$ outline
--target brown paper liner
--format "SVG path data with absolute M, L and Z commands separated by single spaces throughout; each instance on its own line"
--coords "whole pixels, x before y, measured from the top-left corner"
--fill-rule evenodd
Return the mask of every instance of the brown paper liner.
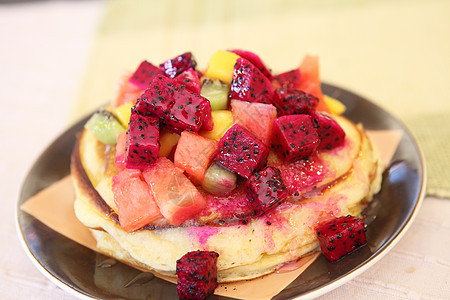
M 95 251 L 100 252 L 96 245 L 96 241 L 93 237 L 88 229 L 76 218 L 73 206 L 74 204 L 75 194 L 70 175 L 69 175 L 35 195 L 22 204 L 21 209 L 33 216 L 52 229 L 69 238 Z M 301 274 L 309 265 L 313 263 L 320 253 L 317 252 L 302 258 L 297 262 L 295 271 L 277 272 L 256 279 L 230 283 L 220 284 L 214 293 L 220 295 L 234 298 L 262 300 L 263 299 L 270 299 L 281 291 Z M 384 165 L 387 166 L 395 152 L 403 134 L 401 130 L 380 130 L 378 131 L 368 131 L 367 133 L 380 152 Z M 159 277 L 175 283 L 173 278 L 166 277 L 155 274 Z

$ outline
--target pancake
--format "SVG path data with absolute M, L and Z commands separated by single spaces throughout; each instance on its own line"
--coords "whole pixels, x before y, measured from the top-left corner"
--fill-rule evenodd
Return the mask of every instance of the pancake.
M 350 214 L 358 217 L 362 210 L 380 188 L 382 168 L 379 156 L 362 127 L 340 116 L 334 116 L 346 133 L 345 144 L 333 150 L 321 150 L 308 159 L 292 164 L 283 164 L 273 154 L 269 155 L 268 165 L 274 165 L 281 169 L 283 178 L 295 189 L 295 181 L 301 188 L 280 205 L 259 217 L 254 217 L 244 209 L 238 213 L 231 213 L 222 208 L 228 203 L 240 200 L 242 185 L 238 185 L 237 189 L 231 196 L 225 197 L 208 196 L 202 191 L 209 205 L 194 218 L 177 227 L 169 225 L 165 220 L 158 220 L 148 226 L 131 233 L 125 232 L 120 226 L 111 188 L 112 178 L 116 172 L 114 161 L 115 148 L 101 144 L 90 132 L 85 130 L 81 133 L 72 155 L 71 169 L 76 195 L 74 206 L 78 219 L 89 228 L 96 239 L 98 248 L 106 254 L 133 265 L 167 275 L 175 276 L 176 261 L 187 252 L 195 250 L 206 250 L 219 252 L 218 266 L 218 282 L 227 282 L 255 278 L 272 272 L 286 263 L 297 260 L 315 250 L 319 246 L 314 229 L 317 224 L 341 216 Z

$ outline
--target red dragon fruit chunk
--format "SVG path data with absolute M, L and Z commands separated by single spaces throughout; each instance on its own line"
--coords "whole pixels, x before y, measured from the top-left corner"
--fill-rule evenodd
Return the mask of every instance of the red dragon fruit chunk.
M 252 52 L 244 50 L 237 49 L 229 51 L 232 52 L 243 58 L 247 59 L 249 61 L 259 69 L 262 73 L 265 76 L 270 80 L 272 80 L 272 75 L 270 71 L 265 65 L 261 59 L 258 55 Z
M 178 297 L 181 299 L 204 299 L 213 294 L 218 285 L 217 280 L 217 263 L 218 253 L 211 251 L 202 251 L 198 250 L 189 252 L 176 261 L 177 287 Z
M 320 225 L 316 228 L 316 232 L 323 255 L 330 261 L 334 261 L 338 260 L 347 254 L 353 251 L 366 243 L 364 222 L 360 219 L 349 215 L 341 217 Z
M 208 131 L 213 129 L 213 123 L 211 113 L 211 108 L 209 100 L 195 93 L 180 85 L 179 85 L 174 88 L 173 99 L 174 97 L 174 103 L 168 117 L 165 121 L 168 128 L 172 131 L 179 134 L 186 129 L 197 133 L 201 128 Z
M 292 88 L 279 88 L 275 90 L 273 99 L 273 103 L 277 108 L 279 115 L 284 115 L 301 114 L 308 113 L 308 111 L 316 108 L 319 102 L 318 98 L 308 93 Z
M 152 115 L 163 119 L 167 117 L 174 104 L 173 98 L 174 90 L 174 84 L 172 80 L 164 76 L 157 76 L 151 83 L 150 87 L 147 89 L 145 91 L 137 101 L 136 105 L 134 106 L 136 111 L 141 114 L 146 116 Z
M 247 198 L 250 202 L 257 216 L 261 215 L 273 208 L 278 204 L 281 204 L 289 194 L 289 191 L 284 184 L 281 175 L 280 170 L 274 167 L 267 167 L 262 170 L 251 175 L 246 182 L 245 186 Z
M 166 61 L 159 66 L 160 68 L 168 77 L 173 78 L 175 77 L 184 71 L 185 71 L 191 68 L 195 69 L 197 64 L 191 52 L 187 52 Z
M 143 169 L 147 167 L 157 159 L 160 147 L 159 140 L 159 119 L 152 116 L 143 116 L 139 114 L 133 109 L 130 118 L 128 133 L 127 132 L 128 137 L 126 145 L 126 155 L 125 166 L 129 169 Z
M 235 124 L 230 128 L 220 140 L 214 157 L 214 161 L 231 171 L 232 171 L 245 178 L 249 178 L 251 174 L 261 169 L 266 162 L 269 150 L 267 146 L 259 140 L 250 132 L 245 128 L 239 124 Z
M 185 70 L 174 78 L 179 84 L 187 86 L 186 87 L 186 88 L 197 94 L 200 94 L 200 83 L 199 76 L 196 70 L 192 69 Z
M 236 99 L 250 102 L 254 102 L 270 104 L 272 103 L 273 91 L 270 80 L 265 76 L 249 61 L 243 58 L 238 58 L 234 67 L 229 97 L 232 99 Z
M 129 79 L 129 82 L 133 83 L 133 84 L 142 89 L 144 89 L 148 88 L 155 77 L 159 75 L 164 75 L 164 73 L 158 68 L 152 64 L 147 61 L 143 61 Z
M 318 149 L 331 149 L 343 145 L 345 141 L 345 132 L 339 124 L 332 118 L 327 114 L 316 111 L 310 110 L 309 113 L 312 116 L 314 125 L 316 127 L 319 137 L 320 141 Z
M 273 76 L 272 83 L 274 89 L 281 88 L 297 88 L 300 86 L 301 78 L 301 73 L 299 68 L 292 70 Z
M 198 132 L 202 128 L 206 130 L 212 130 L 213 124 L 211 114 L 211 107 L 209 101 L 205 98 L 188 90 L 185 85 L 181 85 L 174 80 L 163 76 L 158 76 L 153 81 L 150 88 L 147 89 L 138 100 L 135 106 L 136 111 L 143 115 L 152 115 L 161 119 L 162 124 L 168 128 L 172 132 L 179 134 L 186 129 L 194 132 Z
M 282 160 L 289 163 L 308 157 L 315 152 L 319 143 L 319 137 L 316 129 L 313 124 L 313 120 L 311 116 L 304 114 L 284 116 L 275 119 L 273 126 L 272 137 L 272 142 L 271 146 Z

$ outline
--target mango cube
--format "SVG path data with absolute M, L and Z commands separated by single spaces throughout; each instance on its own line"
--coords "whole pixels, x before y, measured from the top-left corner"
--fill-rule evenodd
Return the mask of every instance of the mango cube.
M 134 105 L 131 101 L 123 104 L 114 109 L 113 112 L 114 114 L 121 123 L 126 127 L 128 127 L 129 119 L 130 121 L 131 109 Z
M 204 137 L 209 138 L 207 139 L 219 140 L 234 123 L 233 118 L 231 111 L 225 110 L 217 110 L 211 112 L 212 119 L 214 124 L 214 126 L 213 130 L 209 131 L 200 131 L 199 134 Z
M 336 114 L 339 115 L 345 112 L 346 108 L 346 107 L 343 103 L 336 99 L 326 95 L 325 94 L 323 99 L 328 108 L 332 114 Z
M 217 50 L 211 57 L 209 62 L 208 67 L 204 76 L 209 78 L 218 79 L 225 83 L 229 85 L 231 84 L 234 67 L 235 63 L 239 56 L 231 52 L 226 51 L 222 50 Z
M 160 157 L 168 157 L 170 154 L 173 148 L 178 142 L 180 135 L 176 134 L 177 133 L 172 133 L 168 131 L 164 131 L 160 133 L 159 141 L 160 143 L 160 149 L 158 155 Z

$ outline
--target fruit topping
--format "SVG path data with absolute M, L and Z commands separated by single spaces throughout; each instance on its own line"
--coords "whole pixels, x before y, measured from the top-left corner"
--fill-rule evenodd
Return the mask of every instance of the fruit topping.
M 277 75 L 273 77 L 272 81 L 272 85 L 274 89 L 281 88 L 298 88 L 300 84 L 301 77 L 301 73 L 299 68 L 297 68 Z
M 129 79 L 129 81 L 141 89 L 145 89 L 152 85 L 151 84 L 154 78 L 158 76 L 163 76 L 164 74 L 160 69 L 147 61 L 143 61 Z
M 187 89 L 197 94 L 200 94 L 200 83 L 199 76 L 196 70 L 192 69 L 185 70 L 174 78 L 176 82 L 177 82 L 181 85 L 185 85 Z
M 100 110 L 92 115 L 85 125 L 85 128 L 94 134 L 98 140 L 104 144 L 109 145 L 116 144 L 119 133 L 126 130 L 126 129 L 115 117 L 112 113 L 106 110 Z
M 209 61 L 207 69 L 204 75 L 205 77 L 213 79 L 218 79 L 225 83 L 225 84 L 230 85 L 232 80 L 233 73 L 234 67 L 239 56 L 231 52 L 222 50 L 218 50 L 212 55 Z
M 270 104 L 258 103 L 247 102 L 238 100 L 231 100 L 231 109 L 233 116 L 234 122 L 243 126 L 251 132 L 260 140 L 266 145 L 270 145 L 272 130 L 273 122 L 277 116 L 277 111 L 275 107 Z
M 313 120 L 311 116 L 304 114 L 292 115 L 279 117 L 274 121 L 272 139 L 272 144 L 271 146 L 281 159 L 285 162 L 291 162 L 308 157 L 315 152 L 319 144 L 319 137 L 313 123 Z
M 131 111 L 131 110 L 134 105 L 134 103 L 130 101 L 122 104 L 119 106 L 115 108 L 114 107 L 113 113 L 123 126 L 127 127 L 130 119 Z
M 301 77 L 300 84 L 297 88 L 298 89 L 313 95 L 320 99 L 316 109 L 322 111 L 328 112 L 329 110 L 323 99 L 323 94 L 321 90 L 321 84 L 319 76 L 319 62 L 317 56 L 306 55 L 303 60 L 300 66 Z
M 204 178 L 206 171 L 210 165 L 217 146 L 217 141 L 208 139 L 197 134 L 187 131 L 182 131 L 174 156 L 174 165 L 184 170 L 189 176 L 193 183 L 197 184 L 201 184 Z
M 172 80 L 163 76 L 156 76 L 152 82 L 150 87 L 147 89 L 145 91 L 137 101 L 136 105 L 134 107 L 136 111 L 143 115 L 152 115 L 157 117 L 163 120 L 168 117 L 169 113 L 173 106 L 174 102 L 173 95 L 175 91 L 174 90 L 176 83 Z
M 205 98 L 186 89 L 181 89 L 176 91 L 174 104 L 166 121 L 168 128 L 177 133 L 180 133 L 184 130 L 189 130 L 197 133 L 202 127 L 205 130 L 213 130 L 213 124 L 211 116 L 211 109 L 210 102 Z
M 220 140 L 218 146 L 214 159 L 215 162 L 245 178 L 249 177 L 255 172 L 262 168 L 266 162 L 268 151 L 268 147 L 266 146 L 250 132 L 245 128 L 239 124 L 235 124 L 230 128 Z
M 165 129 L 160 129 L 160 140 L 159 138 L 160 144 L 160 150 L 158 156 L 161 157 L 168 157 L 171 155 L 173 155 L 173 151 L 178 142 L 180 135 L 175 133 L 173 133 Z
M 128 232 L 136 230 L 158 219 L 163 218 L 153 196 L 150 192 L 149 187 L 145 181 L 140 170 L 123 169 L 113 177 L 112 184 L 112 188 L 114 196 L 114 201 L 118 210 L 120 224 L 123 229 Z
M 219 110 L 224 110 L 228 108 L 228 100 L 229 86 L 218 79 L 213 79 L 205 78 L 202 83 L 200 94 L 201 96 L 207 98 L 210 102 L 212 111 Z
M 315 111 L 310 111 L 310 114 L 313 118 L 313 122 L 319 136 L 320 142 L 318 149 L 331 149 L 337 147 L 341 145 L 345 142 L 345 133 L 341 126 L 333 119 L 327 114 Z
M 197 64 L 194 58 L 193 57 L 191 52 L 187 52 L 168 60 L 161 64 L 160 65 L 159 67 L 168 77 L 173 78 L 180 74 L 181 73 L 189 69 L 195 69 Z
M 116 86 L 114 98 L 112 102 L 112 107 L 117 107 L 125 103 L 130 102 L 134 104 L 143 92 L 145 88 L 141 88 L 137 86 L 133 83 L 129 81 L 132 75 L 133 74 L 129 72 L 125 72 L 120 78 Z
M 349 215 L 341 217 L 320 225 L 316 228 L 316 232 L 320 245 L 321 250 L 324 256 L 330 261 L 334 261 L 338 260 L 347 254 L 358 248 L 366 243 L 365 230 L 363 221 L 360 219 Z
M 144 116 L 139 114 L 133 110 L 130 119 L 128 133 L 127 144 L 126 149 L 127 149 L 125 162 L 126 168 L 133 169 L 143 169 L 152 163 L 157 159 L 160 147 L 159 140 L 159 119 L 152 116 Z
M 124 131 L 119 134 L 117 138 L 115 158 L 115 162 L 117 170 L 120 171 L 126 168 L 125 166 L 127 151 L 127 136 L 128 136 L 126 131 Z
M 164 157 L 160 157 L 151 165 L 142 172 L 145 180 L 150 187 L 151 192 L 154 197 L 162 215 L 168 220 L 171 225 L 177 226 L 189 219 L 206 207 L 206 202 L 200 193 L 187 177 L 183 174 L 183 170 L 178 168 L 168 159 Z
M 229 193 L 236 188 L 237 175 L 236 174 L 225 169 L 216 163 L 212 163 L 210 167 L 207 169 L 202 182 L 202 188 L 208 192 L 214 195 L 221 196 L 225 196 L 229 194 Z
M 316 168 L 317 157 L 312 155 L 319 149 L 330 149 L 342 145 L 345 140 L 345 132 L 329 114 L 320 89 L 318 62 L 317 57 L 306 56 L 299 68 L 273 76 L 257 54 L 243 50 L 219 51 L 213 54 L 204 75 L 196 70 L 196 63 L 191 53 L 187 52 L 163 63 L 158 67 L 144 60 L 132 75 L 123 76 L 120 94 L 111 113 L 105 110 L 98 112 L 87 122 L 86 127 L 95 134 L 100 141 L 106 144 L 115 144 L 115 162 L 118 173 L 114 189 L 114 193 L 121 202 L 118 206 L 124 215 L 121 220 L 127 230 L 134 230 L 152 218 L 164 218 L 166 223 L 177 227 L 189 219 L 204 220 L 215 224 L 252 215 L 259 216 L 281 203 L 291 194 L 297 198 L 314 188 L 324 176 L 320 165 Z M 157 208 L 143 214 L 143 221 L 137 218 L 145 202 L 141 199 L 147 199 L 149 193 Z M 227 218 L 215 221 L 217 214 L 215 209 L 226 211 Z M 339 101 L 330 99 L 337 111 L 342 111 Z M 125 181 L 138 190 L 133 195 Z M 120 198 L 130 197 L 130 208 L 124 208 L 128 203 Z M 148 185 L 148 194 L 144 192 L 143 183 Z M 140 96 L 135 101 L 131 99 L 139 92 Z M 136 207 L 136 215 L 130 211 Z
M 280 116 L 285 115 L 300 114 L 307 113 L 309 109 L 314 109 L 317 107 L 319 100 L 318 98 L 312 95 L 302 91 L 292 88 L 279 88 L 275 90 L 273 101 L 274 104 L 277 108 Z
M 337 99 L 334 98 L 327 95 L 324 95 L 324 101 L 329 110 L 331 114 L 334 114 L 339 115 L 344 113 L 346 109 L 346 107 L 342 102 Z
M 215 292 L 214 291 L 218 285 L 217 280 L 217 259 L 219 255 L 218 253 L 211 251 L 192 251 L 187 253 L 176 262 L 176 272 L 178 277 L 177 282 L 177 287 L 178 297 L 181 299 L 204 299 Z
M 202 130 L 198 133 L 201 135 L 205 137 L 210 139 L 219 140 L 233 124 L 233 116 L 231 111 L 225 110 L 215 110 L 217 111 L 212 111 L 211 114 L 212 120 L 214 125 L 212 130 L 208 131 Z
M 151 87 L 146 90 L 138 100 L 135 106 L 136 111 L 143 115 L 152 115 L 160 118 L 163 124 L 172 132 L 179 134 L 186 129 L 197 133 L 202 126 L 206 130 L 211 130 L 213 126 L 211 115 L 211 108 L 208 100 L 196 94 L 189 90 L 184 86 L 167 77 L 159 76 L 153 80 Z
M 252 52 L 244 50 L 237 49 L 233 50 L 230 51 L 238 55 L 243 58 L 247 59 L 249 61 L 261 71 L 263 75 L 267 77 L 270 80 L 272 80 L 272 75 L 259 56 Z
M 273 91 L 270 80 L 249 61 L 243 58 L 238 58 L 233 71 L 233 79 L 231 83 L 229 98 L 251 102 L 268 103 L 272 103 Z
M 245 184 L 247 198 L 250 202 L 255 212 L 255 215 L 259 215 L 263 214 L 278 204 L 281 204 L 289 194 L 288 190 L 285 186 L 282 179 L 280 171 L 276 168 L 272 167 L 267 167 L 262 170 L 253 174 L 253 175 L 249 177 Z

